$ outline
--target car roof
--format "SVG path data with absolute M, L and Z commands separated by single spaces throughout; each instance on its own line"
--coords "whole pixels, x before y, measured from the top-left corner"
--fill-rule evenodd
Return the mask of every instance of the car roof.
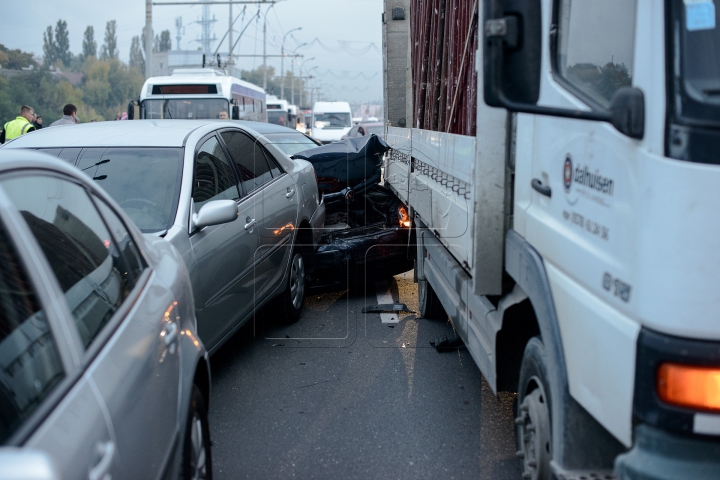
M 381 122 L 360 122 L 356 125 L 361 126 L 383 126 L 385 125 Z
M 74 126 L 72 125 L 49 127 L 21 136 L 7 143 L 3 148 L 26 148 L 81 147 L 180 147 L 184 145 L 185 140 L 193 131 L 206 125 L 213 124 L 219 128 L 225 124 L 229 127 L 236 126 L 240 122 L 235 122 L 219 120 L 133 120 L 125 121 L 93 122 Z M 247 122 L 251 130 L 254 122 Z

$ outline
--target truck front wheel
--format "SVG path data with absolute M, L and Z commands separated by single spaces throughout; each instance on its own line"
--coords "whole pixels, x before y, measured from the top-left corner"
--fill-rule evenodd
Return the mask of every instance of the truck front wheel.
M 518 455 L 523 458 L 524 471 L 523 478 L 534 480 L 549 480 L 553 478 L 551 471 L 550 462 L 552 458 L 552 436 L 551 432 L 549 388 L 547 384 L 547 371 L 544 347 L 540 337 L 536 336 L 530 339 L 525 348 L 520 371 L 518 402 L 518 415 L 515 420 L 517 443 L 519 447 Z

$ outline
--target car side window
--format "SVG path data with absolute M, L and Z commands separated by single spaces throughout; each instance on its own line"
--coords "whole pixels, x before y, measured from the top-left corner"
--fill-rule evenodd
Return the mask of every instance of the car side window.
M 70 181 L 50 176 L 33 175 L 6 179 L 1 182 L 6 192 L 22 215 L 44 254 L 64 294 L 68 307 L 74 318 L 81 338 L 86 348 L 96 338 L 128 295 L 133 285 L 127 275 L 128 269 L 111 235 L 85 189 Z
M 262 147 L 255 140 L 241 132 L 233 131 L 227 131 L 222 133 L 222 137 L 234 162 L 237 166 L 247 193 L 249 193 L 261 187 L 272 179 L 272 174 L 266 160 Z
M 65 376 L 55 340 L 44 313 L 17 253 L 4 227 L 0 224 L 0 386 L 0 445 L 4 444 L 18 429 L 22 424 L 51 393 Z
M 236 179 L 231 165 L 224 152 L 217 138 L 213 136 L 203 143 L 196 156 L 193 189 L 194 207 L 196 214 L 203 204 L 211 200 L 230 199 L 236 199 L 240 197 Z
M 634 53 L 636 0 L 607 0 L 600 2 L 593 0 L 556 0 L 560 2 L 558 16 L 558 40 L 556 58 L 560 75 L 570 83 L 603 107 L 608 107 L 613 96 L 618 89 L 632 84 Z
M 128 288 L 134 288 L 136 282 L 147 265 L 143 258 L 138 247 L 119 216 L 101 199 L 95 195 L 91 195 L 93 199 L 108 227 L 119 250 L 122 252 L 123 258 L 129 270 L 123 274 L 127 277 Z

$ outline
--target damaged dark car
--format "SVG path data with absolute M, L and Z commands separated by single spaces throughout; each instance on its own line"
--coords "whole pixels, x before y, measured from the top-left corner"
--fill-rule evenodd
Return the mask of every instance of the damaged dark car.
M 413 254 L 412 224 L 407 207 L 387 188 L 381 184 L 383 155 L 390 147 L 375 134 L 346 140 L 295 153 L 292 158 L 306 160 L 314 165 L 318 182 L 318 188 L 326 207 L 325 225 L 320 245 L 316 253 L 314 270 L 310 280 L 313 288 L 322 290 L 335 288 L 358 287 L 375 280 L 403 273 L 413 268 Z

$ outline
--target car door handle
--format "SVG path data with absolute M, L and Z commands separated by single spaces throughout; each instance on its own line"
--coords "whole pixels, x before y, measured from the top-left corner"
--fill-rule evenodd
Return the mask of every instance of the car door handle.
M 551 187 L 544 185 L 543 184 L 540 179 L 535 178 L 531 180 L 531 184 L 532 188 L 541 194 L 547 196 L 547 197 L 551 197 Z
M 90 480 L 111 480 L 110 470 L 115 452 L 115 444 L 111 441 L 100 443 L 96 445 L 96 451 L 101 457 L 100 461 L 89 471 L 88 478 Z
M 175 341 L 177 337 L 178 327 L 176 323 L 172 322 L 167 322 L 163 328 L 165 344 L 169 345 Z
M 294 195 L 296 191 L 294 188 L 288 187 L 287 189 L 286 198 L 290 198 Z
M 246 222 L 247 222 L 244 226 L 245 230 L 251 230 L 256 224 L 257 223 L 255 219 L 251 219 L 250 217 L 247 217 Z

